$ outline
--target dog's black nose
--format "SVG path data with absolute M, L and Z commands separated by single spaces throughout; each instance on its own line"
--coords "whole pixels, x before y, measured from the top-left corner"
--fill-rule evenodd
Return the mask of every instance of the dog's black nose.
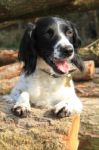
M 60 49 L 63 54 L 68 57 L 72 55 L 73 51 L 73 47 L 71 46 L 63 46 L 65 47 L 61 46 L 60 45 Z
M 73 52 L 73 48 L 70 46 L 66 46 L 64 47 L 65 51 L 66 51 L 71 55 Z

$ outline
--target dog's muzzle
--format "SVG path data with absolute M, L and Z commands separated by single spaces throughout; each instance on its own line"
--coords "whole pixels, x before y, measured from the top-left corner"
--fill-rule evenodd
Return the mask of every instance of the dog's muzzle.
M 61 56 L 63 56 L 63 58 L 71 57 L 72 56 L 74 51 L 72 46 L 68 45 L 70 46 L 64 46 L 58 45 L 57 49 L 60 53 Z

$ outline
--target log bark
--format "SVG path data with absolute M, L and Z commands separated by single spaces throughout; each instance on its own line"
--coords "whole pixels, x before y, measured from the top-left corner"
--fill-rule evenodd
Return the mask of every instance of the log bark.
M 5 94 L 9 92 L 10 92 L 10 91 L 14 86 L 18 80 L 21 73 L 22 72 L 22 68 L 23 64 L 21 63 L 16 62 L 18 63 L 11 64 L 4 66 L 0 67 L 0 94 Z M 72 72 L 73 80 L 78 81 L 87 81 L 91 79 L 93 79 L 95 71 L 94 62 L 92 61 L 87 61 L 89 62 L 85 62 L 85 64 L 86 68 L 84 73 L 83 73 L 78 70 L 76 70 L 73 74 Z M 82 92 L 82 85 L 80 88 L 77 84 L 77 88 L 76 88 L 78 93 L 83 96 L 84 95 L 85 95 L 85 91 Z M 87 95 L 88 93 L 88 92 L 86 93 Z
M 17 62 L 17 63 L 12 64 L 0 67 L 0 94 L 2 94 L 9 93 L 13 87 L 14 87 L 19 78 L 20 73 L 21 75 L 22 69 L 22 64 L 21 64 Z
M 12 114 L 10 110 L 13 105 L 13 104 L 6 102 L 0 97 L 0 149 L 6 150 L 13 150 L 16 145 L 16 150 L 20 149 L 25 150 L 31 149 L 34 150 L 57 150 L 87 150 L 98 150 L 99 148 L 99 116 L 98 118 L 99 110 L 99 100 L 94 98 L 92 99 L 87 98 L 87 99 L 83 98 L 82 100 L 84 107 L 81 117 L 80 116 L 76 114 L 75 114 L 68 118 L 58 119 L 57 119 L 51 115 L 47 109 L 33 108 L 32 109 L 30 116 L 27 117 L 29 118 L 21 118 L 16 117 Z M 78 131 L 79 133 L 80 144 L 78 141 Z M 80 119 L 81 118 L 81 126 L 79 131 Z M 78 149 L 78 145 L 79 143 L 79 147 Z
M 19 79 L 19 76 L 15 77 L 14 77 L 10 79 L 4 79 L 0 80 L 0 94 L 6 94 L 11 92 L 9 91 L 11 91 L 14 86 L 15 88 L 15 85 Z
M 22 64 L 17 62 L 16 63 L 4 66 L 0 67 L 0 80 L 7 79 L 9 79 L 19 76 L 22 70 Z
M 79 52 L 83 59 L 83 60 L 87 61 L 85 60 L 93 60 L 94 61 L 96 66 L 99 67 L 99 39 L 97 39 L 97 40 L 87 46 L 83 48 L 81 48 Z
M 0 50 L 0 66 L 1 66 L 13 63 L 13 62 L 17 61 L 18 52 L 17 51 L 9 50 Z
M 82 56 L 83 60 L 88 61 L 93 60 L 95 62 L 95 66 L 98 67 L 99 67 L 99 56 L 96 55 L 91 53 L 90 55 L 90 51 L 88 54 L 81 54 L 81 58 Z
M 65 119 L 65 118 L 60 120 L 60 119 L 53 118 L 53 116 L 45 109 L 32 108 L 31 115 L 27 118 L 20 118 L 22 119 L 17 118 L 12 114 L 11 114 L 10 110 L 12 106 L 12 104 L 6 103 L 4 100 L 3 102 L 1 97 L 0 102 L 0 117 L 0 132 L 1 130 L 0 139 L 0 145 L 3 150 L 5 146 L 6 147 L 7 147 L 11 150 L 17 145 L 17 149 L 28 150 L 28 149 L 37 150 L 62 150 L 77 150 L 78 146 L 78 134 L 80 122 L 80 116 L 78 115 L 74 115 L 70 118 Z M 10 133 L 7 134 L 7 132 L 10 132 Z M 12 141 L 12 145 L 10 142 Z M 11 136 L 8 135 L 11 134 Z M 12 139 L 14 140 L 10 140 L 11 139 Z M 10 131 L 11 128 L 11 132 Z M 73 149 L 72 147 L 73 145 Z
M 84 82 L 77 82 L 75 83 L 75 87 L 77 94 L 78 95 L 82 97 L 91 97 L 89 98 L 95 97 L 99 97 L 99 74 L 95 74 L 94 79 L 90 81 Z
M 57 0 L 52 1 L 42 0 L 37 1 L 31 0 L 32 1 L 21 0 L 23 1 L 17 0 L 7 0 L 5 1 L 1 0 L 0 3 L 0 20 L 1 22 L 5 21 L 18 19 L 27 18 L 38 16 L 53 15 L 57 14 L 57 11 L 59 15 L 60 14 L 63 12 L 68 13 L 75 11 L 82 11 L 89 10 L 98 9 L 99 5 L 99 1 L 95 0 L 86 1 L 80 0 L 76 0 L 72 1 L 66 0 L 67 1 L 61 0 L 57 1 Z
M 87 61 L 83 62 L 85 63 L 85 70 L 84 72 L 80 72 L 77 68 L 72 74 L 73 80 L 77 81 L 86 80 L 86 81 L 92 79 L 93 79 L 95 72 L 95 66 L 94 61 Z M 21 63 L 15 62 L 17 63 L 7 65 L 5 66 L 0 67 L 0 80 L 5 79 L 9 79 L 20 75 L 20 72 L 21 74 L 23 64 Z
M 85 68 L 84 72 L 80 72 L 78 69 L 72 73 L 73 80 L 76 81 L 88 81 L 94 78 L 95 72 L 95 66 L 94 61 L 90 60 L 91 61 L 86 61 L 84 62 L 85 66 Z
M 84 108 L 81 117 L 81 124 L 80 133 L 79 130 L 80 120 L 80 116 L 75 114 L 71 116 L 73 117 L 61 119 L 53 118 L 51 113 L 50 115 L 49 110 L 36 108 L 32 108 L 32 111 L 29 117 L 24 119 L 24 118 L 19 119 L 12 114 L 10 110 L 13 105 L 13 104 L 5 102 L 2 98 L 2 96 L 0 96 L 0 149 L 6 150 L 13 150 L 15 146 L 19 149 L 26 150 L 30 149 L 35 150 L 35 149 L 40 150 L 72 150 L 83 150 L 85 149 L 90 150 L 90 148 L 97 150 L 99 149 L 99 116 L 98 118 L 99 110 L 99 102 L 98 98 L 86 98 L 81 98 L 82 102 L 83 102 Z M 10 92 L 10 91 L 13 87 L 17 81 L 19 77 L 17 75 L 15 78 L 11 76 L 11 73 L 9 77 L 5 75 L 5 77 L 1 76 L 2 78 L 0 81 L 1 94 L 4 94 Z M 91 92 L 91 93 L 95 93 L 96 84 L 93 88 L 91 83 L 88 84 L 91 85 L 91 89 L 89 85 L 89 88 Z M 5 72 L 4 74 L 11 72 L 5 70 L 6 66 L 0 68 L 2 73 L 4 70 Z M 82 87 L 79 86 L 78 89 L 85 87 L 82 89 L 85 89 L 85 93 L 87 93 L 86 90 L 86 84 L 84 87 L 82 83 L 81 84 Z M 18 70 L 19 69 L 15 69 L 14 65 L 19 65 L 13 64 L 14 71 Z M 78 139 L 78 135 L 80 138 L 80 145 Z M 13 69 L 10 70 L 13 72 Z M 10 67 L 11 69 L 11 65 L 9 65 Z M 87 96 L 85 95 L 83 94 L 83 96 Z M 79 131 L 79 135 L 78 134 Z
M 19 78 L 19 76 L 22 71 L 22 64 L 21 64 L 17 62 L 17 63 L 12 64 L 0 67 L 0 94 L 5 94 L 10 92 L 13 87 L 14 87 Z
M 84 108 L 83 107 L 83 111 L 81 117 L 81 122 L 80 137 L 80 141 L 79 150 L 98 150 L 99 148 L 99 98 L 83 98 L 82 100 Z

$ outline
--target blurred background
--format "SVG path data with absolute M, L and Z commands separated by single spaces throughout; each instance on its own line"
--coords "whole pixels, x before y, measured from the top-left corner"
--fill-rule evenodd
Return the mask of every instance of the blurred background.
M 82 73 L 77 70 L 77 72 L 74 72 L 74 76 L 72 73 L 73 80 L 77 82 L 75 82 L 75 88 L 77 93 L 84 102 L 85 109 L 83 114 L 81 117 L 81 124 L 80 141 L 79 150 L 99 150 L 99 0 L 27 0 L 0 0 L 0 95 L 9 93 L 19 79 L 22 70 L 22 66 L 17 61 L 17 55 L 21 39 L 28 22 L 34 22 L 35 18 L 38 18 L 44 16 L 56 16 L 61 17 L 65 19 L 71 20 L 76 26 L 79 32 L 82 42 L 82 46 L 79 51 L 79 55 L 85 60 L 88 60 L 85 62 L 85 72 Z M 10 132 L 7 131 L 8 143 L 4 135 L 1 139 L 0 144 L 3 150 L 9 150 L 12 145 L 14 150 L 16 148 L 18 150 L 20 149 L 18 146 L 22 145 L 18 139 L 15 139 L 16 136 L 14 131 L 11 126 Z M 0 123 L 2 122 L 2 128 L 0 128 L 0 134 L 3 128 L 7 129 L 5 121 L 0 113 L 1 117 L 0 119 Z M 15 144 L 16 145 L 12 144 L 13 139 L 9 140 L 10 134 L 14 134 Z M 30 150 L 24 146 L 30 142 L 26 142 L 23 146 L 25 150 Z M 3 108 L 4 104 L 0 104 L 1 108 Z M 13 118 L 9 124 L 13 125 L 12 123 Z M 6 117 L 8 120 L 8 112 Z M 3 133 L 6 134 L 5 129 Z M 13 132 L 8 135 L 11 131 Z M 62 133 L 63 135 L 63 130 Z
M 70 0 L 72 1 L 66 0 L 57 0 L 59 1 L 53 0 L 42 0 L 34 1 L 36 0 L 31 0 L 27 2 L 26 0 L 19 1 L 15 0 L 10 0 L 4 1 L 6 0 L 1 0 L 0 3 L 0 49 L 18 49 L 21 37 L 23 33 L 24 28 L 25 28 L 27 23 L 29 22 L 33 22 L 36 17 L 46 16 L 50 15 L 51 16 L 58 16 L 64 18 L 66 18 L 74 22 L 76 25 L 79 31 L 82 41 L 82 46 L 85 46 L 99 38 L 99 12 L 98 10 L 99 2 L 96 1 L 98 0 L 91 1 L 93 0 L 88 0 L 87 2 L 83 2 L 83 0 Z

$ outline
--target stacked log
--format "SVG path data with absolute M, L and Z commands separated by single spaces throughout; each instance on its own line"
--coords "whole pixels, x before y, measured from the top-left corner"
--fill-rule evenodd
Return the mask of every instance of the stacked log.
M 1 66 L 13 63 L 16 61 L 17 61 L 17 53 L 18 55 L 17 51 L 9 50 L 0 50 L 0 66 Z
M 95 65 L 93 60 L 88 60 L 90 61 L 84 61 L 85 66 L 85 70 L 82 72 L 81 73 L 78 69 L 72 73 L 73 80 L 76 81 L 88 81 L 94 78 L 95 70 Z
M 34 149 L 41 150 L 39 149 L 50 150 L 79 150 L 77 149 L 82 150 L 87 147 L 88 150 L 90 150 L 91 145 L 93 149 L 96 150 L 95 147 L 98 147 L 99 139 L 99 127 L 98 129 L 99 120 L 97 115 L 99 110 L 99 102 L 97 98 L 86 99 L 84 98 L 83 97 L 82 101 L 84 105 L 84 109 L 81 118 L 81 127 L 79 131 L 80 121 L 80 115 L 78 114 L 74 114 L 70 117 L 61 119 L 53 118 L 52 114 L 48 113 L 51 111 L 45 109 L 33 108 L 29 118 L 25 118 L 20 119 L 14 116 L 13 115 L 10 110 L 13 105 L 13 104 L 5 102 L 2 98 L 2 96 L 0 96 L 0 133 L 1 131 L 0 138 L 0 149 L 5 149 L 3 148 L 9 147 L 10 150 L 14 149 L 15 145 L 17 145 L 17 149 L 31 149 L 36 150 Z M 1 67 L 0 68 L 0 94 L 5 94 L 10 92 L 11 90 L 15 85 L 18 80 L 21 73 L 23 64 L 21 64 L 17 62 L 14 62 L 16 63 L 6 65 Z M 76 71 L 72 73 L 73 77 L 74 80 L 79 81 L 85 81 L 92 80 L 94 76 L 95 72 L 95 66 L 93 61 L 89 61 L 85 62 L 85 71 L 82 73 L 77 70 Z M 82 86 L 83 86 L 81 82 L 81 84 L 76 84 L 76 87 L 79 93 L 80 92 L 84 95 Z M 93 145 L 93 141 L 98 141 L 94 144 Z M 80 137 L 80 145 L 79 142 L 78 137 Z M 12 140 L 9 140 L 9 132 L 10 134 L 10 139 Z M 94 112 L 93 107 L 94 105 L 95 110 Z M 10 141 L 14 141 L 11 144 Z M 11 131 L 16 131 L 14 132 Z
M 5 94 L 10 92 L 10 91 L 15 85 L 19 78 L 19 76 L 22 71 L 22 64 L 21 64 L 17 62 L 16 63 L 0 67 L 0 94 Z
M 80 53 L 81 57 L 85 60 L 93 60 L 95 62 L 95 66 L 99 67 L 99 39 L 97 39 L 97 40 L 85 47 L 80 49 Z
M 84 149 L 91 150 L 98 150 L 99 148 L 99 115 L 98 117 L 99 111 L 99 99 L 91 99 L 84 99 L 86 98 L 81 99 L 83 103 L 84 107 L 81 117 L 81 126 L 79 131 L 80 122 L 80 118 L 79 114 L 74 114 L 70 117 L 60 119 L 53 117 L 51 113 L 50 115 L 50 110 L 37 108 L 32 108 L 30 116 L 26 118 L 19 118 L 14 116 L 10 111 L 13 105 L 12 103 L 5 102 L 1 96 L 0 101 L 0 149 L 6 150 L 13 150 L 16 145 L 16 150 L 22 149 L 23 150 L 57 150 L 86 150 Z M 79 135 L 80 142 L 78 141 L 78 137 Z M 79 149 L 78 147 L 79 144 Z
M 22 65 L 23 67 L 22 63 L 18 63 L 17 60 L 17 51 L 11 51 L 13 50 L 7 51 L 8 50 L 4 50 L 0 52 L 0 65 L 4 65 L 0 67 L 0 94 L 5 94 L 10 92 L 10 91 L 15 85 L 19 78 L 19 76 L 22 71 Z M 77 70 L 73 72 L 72 75 L 74 81 L 87 81 L 91 79 L 93 79 L 95 72 L 95 66 L 94 61 L 85 61 L 85 68 L 84 72 L 80 72 L 80 71 L 76 69 Z M 12 63 L 13 62 L 15 63 Z

